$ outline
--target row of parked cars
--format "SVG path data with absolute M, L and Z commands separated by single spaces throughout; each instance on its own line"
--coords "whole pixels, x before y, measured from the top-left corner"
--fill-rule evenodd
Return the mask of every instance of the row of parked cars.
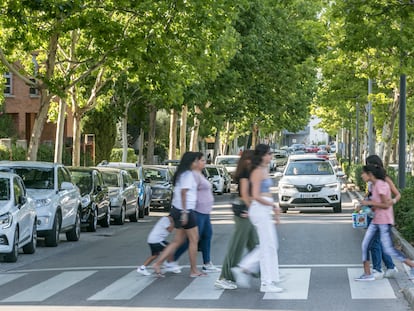
M 69 167 L 56 163 L 27 161 L 0 161 L 0 253 L 6 261 L 13 262 L 17 260 L 20 248 L 26 253 L 35 253 L 38 237 L 43 237 L 46 246 L 58 246 L 60 234 L 65 233 L 68 241 L 79 241 L 82 227 L 91 232 L 96 231 L 98 225 L 108 227 L 112 224 L 123 225 L 127 217 L 132 223 L 149 214 L 150 208 L 161 208 L 168 211 L 171 206 L 173 189 L 172 180 L 176 167 L 171 165 L 138 165 L 131 163 L 103 162 L 94 167 Z M 211 182 L 216 193 L 230 192 L 231 179 L 224 167 L 208 165 L 204 173 Z

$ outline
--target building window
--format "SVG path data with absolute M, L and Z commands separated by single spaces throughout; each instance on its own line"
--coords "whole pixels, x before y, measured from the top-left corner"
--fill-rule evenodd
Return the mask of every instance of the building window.
M 39 90 L 36 88 L 30 87 L 29 91 L 29 95 L 32 96 L 39 96 Z M 34 82 L 35 82 L 35 79 L 31 78 L 30 80 Z
M 5 80 L 5 84 L 4 93 L 6 95 L 12 95 L 12 74 L 9 72 L 8 72 L 3 75 Z

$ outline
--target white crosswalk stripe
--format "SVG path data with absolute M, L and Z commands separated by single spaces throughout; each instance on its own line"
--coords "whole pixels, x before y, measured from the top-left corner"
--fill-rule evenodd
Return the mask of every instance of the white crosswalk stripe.
M 119 279 L 94 295 L 88 298 L 88 300 L 126 300 L 130 299 L 136 295 L 156 280 L 156 278 L 150 277 L 146 277 L 139 275 L 136 271 L 132 271 L 123 277 Z
M 71 271 L 69 272 L 63 272 L 58 275 L 25 290 L 10 297 L 3 300 L 2 302 L 39 302 L 43 301 L 61 291 L 73 285 L 97 272 L 95 271 Z
M 96 268 L 92 270 L 64 271 L 31 287 L 24 289 L 24 283 L 22 285 L 23 290 L 0 301 L 6 303 L 15 302 L 41 302 L 45 301 L 58 293 L 64 294 L 65 291 L 69 291 L 70 287 L 92 276 L 99 279 L 99 274 L 106 271 Z M 163 281 L 151 276 L 143 276 L 134 271 L 130 271 L 119 278 L 96 289 L 97 292 L 86 299 L 89 301 L 128 300 L 132 299 L 154 283 Z M 280 269 L 286 280 L 277 285 L 286 289 L 281 293 L 264 293 L 262 300 L 308 300 L 311 283 L 311 267 L 290 267 Z M 351 297 L 356 300 L 365 299 L 397 299 L 393 289 L 388 279 L 377 280 L 373 282 L 358 282 L 353 280 L 363 272 L 362 268 L 343 267 L 347 274 Z M 212 273 L 207 276 L 190 279 L 186 277 L 184 282 L 180 282 L 176 284 L 183 284 L 181 290 L 173 299 L 177 300 L 219 300 L 226 291 L 226 296 L 232 292 L 215 288 L 214 283 L 219 275 Z M 23 277 L 31 275 L 26 270 L 21 272 L 0 274 L 0 286 L 6 286 L 10 282 L 25 282 Z M 252 292 L 257 293 L 259 288 L 251 288 Z M 164 280 L 168 281 L 168 276 Z

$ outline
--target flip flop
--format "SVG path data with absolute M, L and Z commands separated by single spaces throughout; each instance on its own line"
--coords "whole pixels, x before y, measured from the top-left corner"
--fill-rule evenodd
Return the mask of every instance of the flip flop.
M 208 276 L 208 274 L 203 272 L 200 272 L 196 274 L 190 274 L 190 277 L 193 278 L 199 277 L 204 276 L 202 277 L 207 276 Z
M 159 278 L 161 277 L 165 277 L 165 276 L 161 271 L 160 267 L 154 266 L 153 264 L 153 267 L 152 267 L 154 271 L 155 276 Z

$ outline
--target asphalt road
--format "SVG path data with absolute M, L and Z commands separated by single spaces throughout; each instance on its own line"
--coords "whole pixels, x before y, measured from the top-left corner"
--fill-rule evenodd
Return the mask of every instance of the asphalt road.
M 0 262 L 0 310 L 44 310 L 181 310 L 185 309 L 210 310 L 362 310 L 411 310 L 400 291 L 401 284 L 406 278 L 404 270 L 397 262 L 399 272 L 396 279 L 386 279 L 373 282 L 357 283 L 352 279 L 362 273 L 360 245 L 364 230 L 351 228 L 352 205 L 349 196 L 344 192 L 342 213 L 334 214 L 329 210 L 312 210 L 292 211 L 282 215 L 282 222 L 277 228 L 280 242 L 279 257 L 280 267 L 287 280 L 280 285 L 287 290 L 279 294 L 264 294 L 259 292 L 259 280 L 254 280 L 250 289 L 224 290 L 215 289 L 213 285 L 219 273 L 212 273 L 207 277 L 189 278 L 188 257 L 185 253 L 180 261 L 184 271 L 180 274 L 167 274 L 166 278 L 144 277 L 135 272 L 136 266 L 142 263 L 149 254 L 146 237 L 151 228 L 163 212 L 153 211 L 140 222 L 99 229 L 94 233 L 82 232 L 80 242 L 66 242 L 63 234 L 61 244 L 56 248 L 49 248 L 39 245 L 35 255 L 21 254 L 18 262 L 13 264 Z M 217 196 L 212 216 L 214 232 L 212 247 L 212 260 L 219 267 L 224 258 L 233 223 L 230 208 L 230 195 Z M 197 262 L 201 263 L 201 253 Z

